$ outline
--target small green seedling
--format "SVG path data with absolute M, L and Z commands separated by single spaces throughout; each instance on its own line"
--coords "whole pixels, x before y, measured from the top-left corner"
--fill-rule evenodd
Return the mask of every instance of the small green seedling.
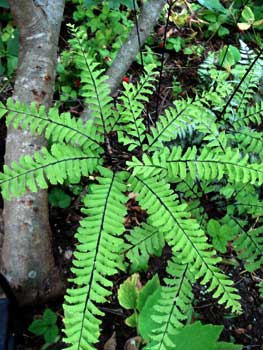
M 240 31 L 245 31 L 251 28 L 252 27 L 257 27 L 263 24 L 263 19 L 257 20 L 256 19 L 254 14 L 252 10 L 249 6 L 245 6 L 244 10 L 242 12 L 241 16 L 242 22 L 241 22 L 237 24 Z
M 125 321 L 126 324 L 131 327 L 138 327 L 138 321 L 139 313 L 141 313 L 148 299 L 156 290 L 160 288 L 160 284 L 158 276 L 156 275 L 150 280 L 142 287 L 139 274 L 135 273 L 130 277 L 123 282 L 118 291 L 118 299 L 121 306 L 128 310 L 133 310 L 133 312 Z
M 42 317 L 42 318 L 34 320 L 29 327 L 28 330 L 34 334 L 38 336 L 43 336 L 44 339 L 47 344 L 51 344 L 55 342 L 56 341 L 59 334 L 59 330 L 57 324 L 57 315 L 53 311 L 48 308 L 49 309 L 46 309 Z
M 68 208 L 70 205 L 71 201 L 71 197 L 67 194 L 61 189 L 57 187 L 53 187 L 49 193 L 48 200 L 50 204 L 54 207 L 63 208 L 61 209 Z
M 227 243 L 232 240 L 237 233 L 238 233 L 237 226 L 229 226 L 230 218 L 228 218 L 228 224 L 222 224 L 217 221 L 219 220 L 211 219 L 209 221 L 207 227 L 207 231 L 212 240 L 214 246 L 218 251 L 222 253 L 226 253 L 227 251 Z

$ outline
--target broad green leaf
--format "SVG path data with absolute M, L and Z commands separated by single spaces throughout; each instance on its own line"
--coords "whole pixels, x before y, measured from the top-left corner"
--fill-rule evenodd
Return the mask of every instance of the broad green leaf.
M 7 54 L 10 56 L 18 57 L 19 43 L 19 33 L 17 29 L 15 29 L 13 33 L 11 38 L 8 40 L 7 45 Z
M 139 315 L 138 321 L 138 325 L 139 333 L 145 340 L 149 341 L 151 333 L 158 325 L 152 318 L 151 315 L 153 315 L 154 308 L 153 310 L 154 305 L 156 305 L 161 296 L 161 287 L 159 287 L 153 294 L 149 296 L 142 310 Z
M 152 295 L 160 286 L 158 275 L 156 275 L 158 274 L 154 275 L 152 279 L 148 281 L 145 285 L 141 290 L 138 297 L 137 303 L 137 307 L 138 311 L 141 311 L 150 295 Z
M 5 106 L 0 102 L 0 120 L 7 112 L 7 110 Z
M 9 56 L 11 57 L 8 57 L 7 62 L 7 74 L 8 76 L 12 75 L 12 74 L 15 70 L 17 66 L 18 58 L 13 56 Z
M 62 190 L 59 188 L 55 187 L 54 189 L 53 187 L 49 193 L 48 198 L 49 203 L 54 207 L 64 208 L 68 208 L 70 205 L 71 201 L 71 197 Z
M 218 11 L 216 12 L 226 13 L 227 11 L 224 7 L 219 0 L 197 0 L 199 4 L 200 4 L 208 9 L 212 11 Z
M 232 349 L 238 350 L 243 347 L 240 345 L 236 345 L 232 343 L 218 342 L 218 339 L 223 329 L 223 326 L 212 325 L 210 324 L 206 325 L 202 325 L 200 321 L 199 321 L 189 325 L 185 326 L 179 333 L 174 336 L 174 341 L 176 345 L 176 350 L 184 350 L 188 349 L 195 350 L 228 350 Z
M 42 335 L 44 334 L 46 330 L 46 326 L 45 321 L 42 320 L 44 319 L 40 319 L 38 320 L 34 320 L 29 327 L 29 331 L 36 335 Z
M 254 20 L 255 22 L 255 17 L 253 12 L 249 6 L 245 6 L 244 10 L 242 12 L 242 19 L 246 22 L 250 24 L 253 24 Z
M 137 313 L 134 312 L 134 313 L 125 319 L 125 324 L 129 326 L 130 327 L 134 328 L 137 327 L 138 317 Z
M 0 0 L 0 7 L 7 8 L 9 8 L 9 4 L 7 0 Z
M 240 59 L 240 54 L 239 50 L 235 47 L 231 45 L 227 46 L 225 46 L 221 49 L 219 53 L 218 60 L 219 64 L 223 66 L 225 68 L 229 66 L 230 67 L 231 67 L 237 63 Z
M 57 320 L 57 316 L 56 313 L 49 309 L 46 309 L 43 315 L 43 319 L 46 323 L 47 324 L 51 324 L 49 325 L 56 324 Z
M 51 325 L 53 326 L 48 327 L 45 332 L 44 334 L 44 338 L 47 343 L 54 343 L 59 333 L 59 330 L 57 326 L 55 325 Z
M 136 309 L 137 300 L 138 296 L 138 290 L 139 276 L 138 274 L 134 274 L 123 282 L 121 285 L 118 291 L 118 298 L 120 305 L 124 307 L 126 309 Z

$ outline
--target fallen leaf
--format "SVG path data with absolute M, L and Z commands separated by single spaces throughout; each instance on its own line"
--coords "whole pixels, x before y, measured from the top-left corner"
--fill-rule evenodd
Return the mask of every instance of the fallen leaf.
M 246 333 L 246 329 L 244 328 L 236 328 L 235 331 L 236 334 L 241 335 Z
M 103 349 L 106 350 L 116 350 L 117 346 L 116 336 L 116 332 L 114 331 L 112 335 L 106 342 L 104 345 Z

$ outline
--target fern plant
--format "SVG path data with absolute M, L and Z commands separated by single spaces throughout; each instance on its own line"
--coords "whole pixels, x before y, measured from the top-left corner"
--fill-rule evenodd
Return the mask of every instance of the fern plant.
M 202 195 L 213 192 L 216 196 L 215 203 L 224 196 L 228 203 L 226 217 L 229 222 L 235 222 L 240 227 L 235 242 L 235 248 L 240 259 L 258 269 L 262 259 L 261 250 L 260 225 L 251 230 L 245 222 L 244 210 L 239 210 L 239 195 L 253 196 L 263 182 L 262 148 L 250 146 L 249 153 L 245 151 L 247 137 L 252 137 L 261 142 L 260 133 L 251 127 L 244 117 L 245 107 L 238 108 L 240 98 L 246 106 L 251 101 L 251 95 L 245 98 L 241 91 L 234 104 L 229 104 L 223 119 L 221 114 L 230 91 L 235 89 L 237 82 L 227 80 L 226 75 L 218 71 L 218 83 L 192 99 L 178 100 L 148 129 L 144 116 L 144 104 L 148 103 L 154 87 L 155 77 L 154 67 L 148 66 L 137 84 L 124 83 L 124 88 L 116 107 L 110 95 L 104 72 L 99 69 L 95 59 L 83 50 L 84 33 L 71 27 L 73 37 L 71 45 L 81 76 L 83 97 L 88 105 L 90 120 L 85 123 L 67 113 L 59 114 L 55 107 L 46 113 L 43 107 L 29 106 L 9 99 L 6 105 L 0 104 L 0 117 L 6 116 L 7 125 L 30 129 L 32 133 L 44 134 L 52 146 L 35 153 L 34 157 L 26 156 L 4 168 L 0 176 L 2 195 L 6 198 L 48 187 L 48 183 L 55 184 L 75 184 L 83 177 L 93 176 L 94 180 L 83 200 L 83 217 L 76 235 L 78 243 L 74 255 L 71 284 L 65 297 L 64 310 L 64 339 L 71 350 L 95 350 L 100 334 L 101 321 L 104 314 L 100 307 L 112 293 L 113 282 L 111 277 L 120 271 L 138 271 L 143 268 L 153 254 L 160 256 L 165 244 L 170 247 L 172 257 L 167 267 L 167 277 L 161 291 L 161 297 L 154 307 L 152 317 L 156 324 L 144 349 L 170 349 L 175 347 L 174 335 L 183 327 L 191 306 L 193 283 L 197 282 L 205 286 L 216 300 L 234 313 L 241 313 L 240 297 L 234 283 L 218 266 L 222 260 L 220 255 L 209 241 L 206 233 L 209 216 L 202 208 Z M 128 193 L 132 193 L 148 217 L 136 227 L 125 229 L 124 222 Z M 199 137 L 199 142 L 194 146 L 184 142 L 190 126 Z M 111 134 L 117 135 L 119 145 L 111 143 Z M 252 107 L 260 115 L 260 102 Z M 235 133 L 230 133 L 226 126 L 230 124 Z M 257 211 L 248 214 L 253 217 Z

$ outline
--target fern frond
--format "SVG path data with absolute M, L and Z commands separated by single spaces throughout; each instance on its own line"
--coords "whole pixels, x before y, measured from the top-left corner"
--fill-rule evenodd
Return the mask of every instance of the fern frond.
M 89 110 L 90 117 L 96 121 L 97 127 L 97 132 L 99 132 L 106 137 L 106 135 L 109 131 L 114 121 L 114 114 L 112 110 L 113 105 L 109 86 L 106 82 L 108 78 L 105 74 L 104 70 L 98 68 L 99 64 L 94 57 L 92 59 L 89 54 L 84 49 L 85 43 L 88 39 L 85 30 L 75 29 L 74 26 L 69 26 L 74 37 L 70 42 L 71 47 L 74 52 L 76 65 L 81 72 L 81 79 L 82 85 L 81 93 L 84 98 Z
M 226 113 L 225 118 L 231 120 L 232 118 L 231 114 L 234 114 L 235 119 L 235 111 L 245 111 L 251 102 L 253 103 L 255 95 L 259 87 L 262 76 L 262 71 L 263 63 L 262 59 L 255 54 L 244 42 L 240 40 L 241 50 L 240 48 L 241 58 L 239 62 L 232 71 L 233 74 L 236 81 L 235 80 L 234 90 L 237 83 L 238 85 L 243 76 L 245 78 L 241 85 L 240 85 L 233 98 L 228 109 L 228 113 Z M 248 73 L 248 68 L 250 70 Z M 250 65 L 253 63 L 253 66 Z
M 227 135 L 232 144 L 239 147 L 239 149 L 246 153 L 252 153 L 262 155 L 263 153 L 263 133 L 258 131 L 259 132 L 256 132 L 247 127 L 243 127 L 243 128 L 237 131 L 235 130 L 230 130 L 230 133 Z
M 136 100 L 137 101 L 147 103 L 152 92 L 154 88 L 155 76 L 156 72 L 155 71 L 155 65 L 151 64 L 151 65 L 145 67 L 144 70 L 144 74 L 140 77 L 139 82 L 135 85 L 133 90 L 135 90 L 135 91 L 132 96 L 132 100 Z M 117 108 L 118 110 L 118 116 L 115 121 L 114 125 L 112 127 L 111 131 L 115 130 L 116 131 L 123 128 L 127 123 L 126 121 L 122 126 L 123 120 L 123 116 L 126 112 L 127 115 L 127 110 L 130 110 L 130 105 L 129 101 L 126 96 L 126 100 L 124 97 L 126 104 L 118 104 Z M 131 116 L 130 114 L 130 122 L 131 120 L 132 114 Z M 123 85 L 127 86 L 127 84 Z
M 158 175 L 163 177 L 167 174 L 168 179 L 172 181 L 177 180 L 179 177 L 181 180 L 186 178 L 187 173 L 189 173 L 192 179 L 207 180 L 221 179 L 226 174 L 231 182 L 255 183 L 262 184 L 263 182 L 263 165 L 258 163 L 248 164 L 248 155 L 242 158 L 240 154 L 239 150 L 226 149 L 226 153 L 218 153 L 213 154 L 209 148 L 204 148 L 199 156 L 196 147 L 188 148 L 184 154 L 181 147 L 174 147 L 171 152 L 167 148 L 154 154 L 153 157 L 143 156 L 143 162 L 139 161 L 136 157 L 133 157 L 132 162 L 128 162 L 129 167 L 133 169 L 134 174 L 139 174 L 145 178 Z
M 212 78 L 209 76 L 209 72 L 212 68 L 214 70 L 216 69 L 215 62 L 215 52 L 208 52 L 208 54 L 204 61 L 199 65 L 198 70 L 198 74 L 203 83 L 207 83 L 207 80 Z
M 198 178 L 198 179 L 211 180 L 216 179 L 220 180 L 225 175 L 227 175 L 230 182 L 256 183 L 261 184 L 263 183 L 263 168 L 262 164 L 252 163 L 254 164 L 249 164 L 248 160 L 248 156 L 241 157 L 239 150 L 233 150 L 230 148 L 226 148 L 225 153 L 213 154 L 208 148 L 204 148 L 200 155 L 197 157 L 197 149 L 194 147 L 188 149 L 183 156 L 179 148 L 174 148 L 167 160 L 169 178 L 175 178 L 179 176 L 184 179 L 187 170 L 193 179 Z
M 188 129 L 190 125 L 199 132 L 205 135 L 203 139 L 209 142 L 211 148 L 218 147 L 223 151 L 226 146 L 226 140 L 223 134 L 219 132 L 217 125 L 215 123 L 215 115 L 208 109 L 202 105 L 202 100 L 197 100 L 193 101 L 189 100 L 180 100 L 176 101 L 173 107 L 167 108 L 164 115 L 160 116 L 155 128 L 151 128 L 151 135 L 147 134 L 148 145 L 144 147 L 145 151 L 154 151 L 162 148 L 165 144 L 174 140 L 179 137 Z
M 82 212 L 88 216 L 82 220 L 76 236 L 79 243 L 75 252 L 72 271 L 76 276 L 72 279 L 76 287 L 68 289 L 68 293 L 65 299 L 64 307 L 65 315 L 65 342 L 71 344 L 69 350 L 94 350 L 99 337 L 101 320 L 98 318 L 104 314 L 98 308 L 97 303 L 103 303 L 107 301 L 107 298 L 111 293 L 112 282 L 108 278 L 116 273 L 123 265 L 122 256 L 119 252 L 124 250 L 124 241 L 119 236 L 124 232 L 123 219 L 126 211 L 124 204 L 128 199 L 122 194 L 127 187 L 123 184 L 124 173 L 116 174 L 105 168 L 99 168 L 104 177 L 97 178 L 98 184 L 91 187 L 91 192 L 84 199 L 85 208 Z
M 175 348 L 174 337 L 177 334 L 178 330 L 184 326 L 183 320 L 186 321 L 192 308 L 191 304 L 193 299 L 192 286 L 194 279 L 192 272 L 190 270 L 190 264 L 183 264 L 179 263 L 177 258 L 173 257 L 172 261 L 170 261 L 167 268 L 167 273 L 172 277 L 164 279 L 166 286 L 161 287 L 161 294 L 159 300 L 153 308 L 154 309 L 152 318 L 156 323 L 157 328 L 152 331 L 149 344 L 143 350 L 148 350 L 152 349 L 157 350 L 165 350 Z
M 128 242 L 128 248 L 126 252 L 126 255 L 130 261 L 131 265 L 139 265 L 142 258 L 147 263 L 150 256 L 160 256 L 162 252 L 165 243 L 163 235 L 157 228 L 145 223 L 140 226 L 136 227 L 128 233 L 125 237 Z
M 263 230 L 263 226 L 250 230 L 246 232 L 242 227 L 241 232 L 238 238 L 234 242 L 234 249 L 238 254 L 239 258 L 245 261 L 245 267 L 250 273 L 258 269 L 262 266 L 263 262 L 263 235 L 262 237 Z
M 156 127 L 151 128 L 151 134 L 147 134 L 148 145 L 144 149 L 148 151 L 152 151 L 162 147 L 165 142 L 169 142 L 176 139 L 179 134 L 181 129 L 186 129 L 188 124 L 192 122 L 194 118 L 191 114 L 190 107 L 190 101 L 179 100 L 175 103 L 174 107 L 166 109 L 165 114 L 160 116 L 156 124 Z
M 20 127 L 24 130 L 28 128 L 32 134 L 44 134 L 46 138 L 51 140 L 53 142 L 67 142 L 81 147 L 85 149 L 101 150 L 100 144 L 103 140 L 96 132 L 90 120 L 84 127 L 82 120 L 73 118 L 71 116 L 69 112 L 59 114 L 57 108 L 51 108 L 47 114 L 44 106 L 37 107 L 37 106 L 34 102 L 29 106 L 24 103 L 16 102 L 10 97 L 7 101 L 6 107 L 0 102 L 0 117 L 7 114 L 6 121 L 8 127 L 11 123 L 16 129 Z
M 144 177 L 144 178 L 148 178 L 153 176 L 157 176 L 163 177 L 167 176 L 168 171 L 167 168 L 166 162 L 169 155 L 170 154 L 168 148 L 164 148 L 162 152 L 156 151 L 158 152 L 154 152 L 153 156 L 151 157 L 144 153 L 141 160 L 134 156 L 132 157 L 132 161 L 127 161 L 127 164 L 130 170 L 131 168 L 133 172 L 133 175 L 140 175 Z
M 207 216 L 205 209 L 205 208 L 201 202 L 204 193 L 208 193 L 215 190 L 214 189 L 213 187 L 210 191 L 210 188 L 206 185 L 204 186 L 204 180 L 202 183 L 201 183 L 197 181 L 193 181 L 189 174 L 184 180 L 180 181 L 176 184 L 176 191 L 179 195 L 179 197 L 185 199 L 183 200 L 187 202 L 189 210 L 196 219 L 201 218 L 202 222 Z M 204 187 L 203 189 L 202 187 L 203 185 Z
M 263 214 L 263 208 L 262 201 L 258 200 L 257 199 L 254 203 L 249 202 L 243 203 L 245 202 L 236 202 L 233 204 L 238 210 L 240 214 L 245 214 L 243 213 L 249 214 L 253 217 L 262 216 Z
M 155 80 L 154 76 L 155 74 L 154 70 L 155 66 L 149 66 L 140 80 L 136 85 L 129 83 L 124 83 L 124 90 L 120 99 L 122 102 L 122 104 L 118 104 L 118 112 L 120 116 L 118 120 L 119 124 L 117 129 L 119 142 L 121 142 L 125 145 L 129 145 L 128 150 L 132 150 L 137 147 L 140 147 L 142 149 L 145 136 L 146 127 L 144 119 L 142 117 L 142 113 L 145 107 L 145 103 L 147 103 L 149 99 L 148 95 L 149 96 L 152 92 L 154 88 L 154 84 L 153 84 Z
M 240 127 L 244 126 L 248 126 L 252 124 L 255 125 L 260 125 L 261 123 L 262 118 L 263 114 L 263 101 L 256 103 L 252 105 L 251 104 L 247 105 L 244 109 L 239 109 L 238 114 L 235 115 L 236 119 L 235 121 L 234 116 L 232 117 L 231 122 L 234 126 L 237 131 Z
M 35 152 L 34 157 L 28 155 L 20 158 L 19 162 L 12 161 L 10 168 L 5 165 L 3 173 L 0 173 L 0 186 L 2 189 L 2 196 L 8 199 L 10 196 L 18 196 L 25 193 L 28 190 L 35 192 L 39 189 L 45 189 L 48 187 L 47 182 L 54 184 L 62 183 L 66 180 L 70 183 L 75 183 L 79 182 L 81 176 L 87 176 L 93 172 L 100 161 L 99 156 L 93 156 L 91 152 L 88 155 L 78 148 L 63 144 L 54 144 L 49 152 L 46 148 L 42 148 L 41 152 Z
M 207 238 L 195 220 L 190 218 L 190 214 L 186 204 L 179 204 L 178 198 L 169 187 L 169 185 L 163 180 L 159 181 L 155 178 L 147 179 L 140 178 L 137 176 L 131 176 L 130 181 L 131 187 L 135 193 L 139 193 L 137 198 L 142 208 L 146 210 L 149 215 L 148 222 L 159 229 L 164 235 L 166 242 L 172 246 L 173 253 L 179 258 L 182 263 L 191 263 L 191 269 L 197 271 L 197 278 L 202 278 L 201 283 L 203 284 L 210 283 L 208 290 L 214 292 L 213 296 L 219 299 L 219 303 L 226 303 L 226 307 L 231 307 L 233 311 L 240 311 L 240 305 L 237 300 L 240 298 L 235 290 L 232 286 L 233 282 L 229 279 L 215 266 L 221 259 L 215 256 L 215 252 L 210 244 L 207 243 Z

